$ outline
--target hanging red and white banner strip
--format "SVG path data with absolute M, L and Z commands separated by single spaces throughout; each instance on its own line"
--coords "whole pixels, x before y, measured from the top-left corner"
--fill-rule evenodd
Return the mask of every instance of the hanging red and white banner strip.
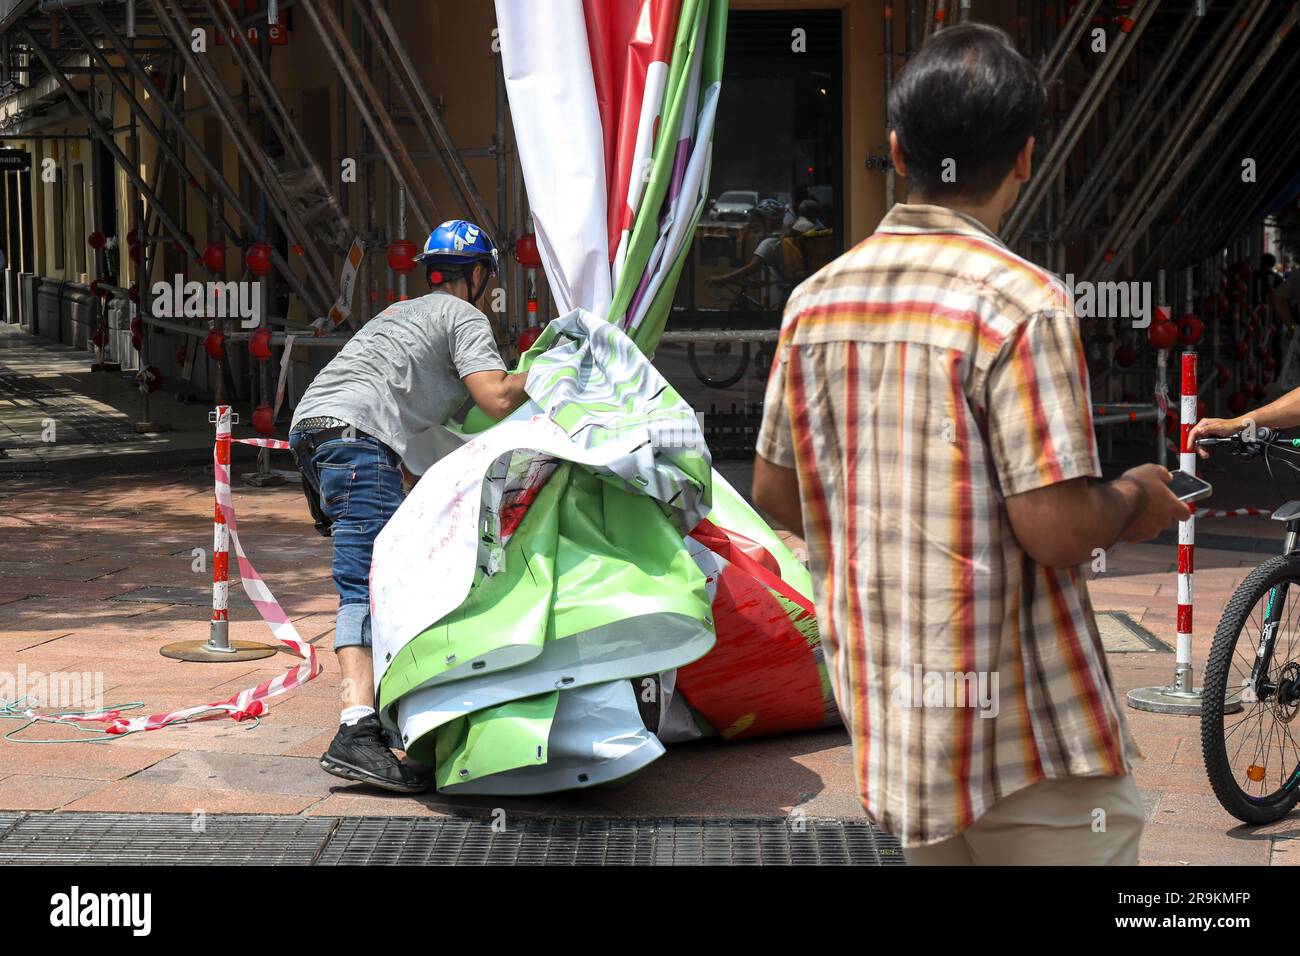
M 607 199 L 604 137 L 588 41 L 582 0 L 497 0 L 496 6 L 503 71 L 538 247 L 559 315 L 581 307 L 603 317 L 608 312 L 611 296 L 607 225 Z

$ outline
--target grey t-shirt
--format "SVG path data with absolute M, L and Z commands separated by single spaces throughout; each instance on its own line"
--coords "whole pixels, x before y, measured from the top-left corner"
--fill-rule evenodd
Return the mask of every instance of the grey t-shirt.
M 410 437 L 444 424 L 462 406 L 468 394 L 461 378 L 478 371 L 505 370 L 488 318 L 474 306 L 447 293 L 436 292 L 411 300 L 395 303 L 365 324 L 312 381 L 294 412 L 292 428 L 305 418 L 328 416 L 340 419 L 379 439 L 406 460 Z

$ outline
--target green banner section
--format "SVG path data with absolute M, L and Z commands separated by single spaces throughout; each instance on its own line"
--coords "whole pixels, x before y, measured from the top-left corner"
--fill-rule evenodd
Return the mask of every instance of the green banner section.
M 677 253 L 667 279 L 659 289 L 639 326 L 634 330 L 633 339 L 645 354 L 653 356 L 670 314 L 680 276 L 692 244 L 689 239 Z M 721 81 L 724 59 L 728 0 L 710 0 L 704 51 L 703 73 L 700 87 L 702 100 Z M 689 235 L 693 238 L 706 203 L 701 195 L 692 211 L 689 226 Z M 696 143 L 696 149 L 711 148 L 711 145 Z M 709 179 L 709 173 L 705 172 L 705 184 Z M 620 280 L 626 277 L 626 271 Z
M 436 786 L 440 788 L 523 767 L 544 765 L 547 758 L 547 744 L 560 693 L 555 692 L 515 701 L 474 713 L 443 726 L 436 734 Z M 418 753 L 407 750 L 414 759 Z
M 644 275 L 653 248 L 658 238 L 659 216 L 670 187 L 688 86 L 686 79 L 706 5 L 705 0 L 683 0 L 660 117 L 659 136 L 652 153 L 652 161 L 645 192 L 630 235 L 625 262 L 612 298 L 608 318 L 616 323 L 622 320 L 638 284 Z
M 455 611 L 408 642 L 387 669 L 379 688 L 380 707 L 389 705 L 408 692 L 507 642 L 533 651 L 520 653 L 521 661 L 539 655 L 550 624 L 550 611 L 555 589 L 559 512 L 569 465 L 565 464 L 542 489 L 507 544 L 504 570 L 489 576 L 478 570 L 470 595 Z

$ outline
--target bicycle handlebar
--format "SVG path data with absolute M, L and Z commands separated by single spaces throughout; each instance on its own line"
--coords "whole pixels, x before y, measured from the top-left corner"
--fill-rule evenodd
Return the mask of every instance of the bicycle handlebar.
M 1254 428 L 1253 436 L 1247 437 L 1247 428 L 1231 436 L 1217 436 L 1199 439 L 1195 442 L 1198 447 L 1228 443 L 1232 446 L 1230 450 L 1231 454 L 1248 459 L 1252 459 L 1266 454 L 1268 449 L 1274 447 L 1296 454 L 1293 449 L 1300 448 L 1300 440 L 1284 439 L 1277 429 L 1261 426 Z
M 1195 442 L 1199 446 L 1205 446 L 1226 443 L 1253 444 L 1268 444 L 1278 441 L 1280 436 L 1277 430 L 1262 426 L 1255 429 L 1255 434 L 1253 440 L 1243 437 L 1245 430 L 1228 437 L 1217 436 L 1199 439 Z

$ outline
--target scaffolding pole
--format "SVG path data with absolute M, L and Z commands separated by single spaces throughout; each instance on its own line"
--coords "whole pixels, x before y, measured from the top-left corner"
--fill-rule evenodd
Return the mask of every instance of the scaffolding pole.
M 357 58 L 341 28 L 330 12 L 312 0 L 300 0 L 300 5 L 314 25 L 329 57 L 334 64 L 375 141 L 376 146 L 385 159 L 390 171 L 407 190 L 408 197 L 424 230 L 430 230 L 438 217 L 437 206 L 409 155 L 371 80 Z
M 1079 100 L 1051 144 L 1038 174 L 1029 181 L 1007 219 L 1003 231 L 1007 245 L 1015 245 L 1045 198 L 1054 179 L 1063 173 L 1066 161 L 1080 137 L 1113 86 L 1129 56 L 1136 48 L 1139 39 L 1160 5 L 1161 0 L 1139 0 L 1141 7 L 1137 9 L 1131 30 L 1119 33 L 1111 42 L 1110 50 L 1100 69 L 1093 75 Z
M 1207 231 L 1208 219 L 1205 214 L 1230 200 L 1235 200 L 1236 193 L 1224 188 L 1225 176 L 1240 160 L 1239 148 L 1245 136 L 1273 104 L 1274 97 L 1282 94 L 1297 74 L 1293 71 L 1278 70 L 1265 95 L 1256 98 L 1254 106 L 1246 119 L 1236 124 L 1237 128 L 1230 140 L 1219 151 L 1225 159 L 1208 175 L 1202 176 L 1192 192 L 1180 202 L 1188 228 L 1174 254 L 1164 262 L 1169 265 L 1179 265 L 1184 251 L 1192 246 Z M 1159 261 L 1159 255 L 1178 234 L 1174 229 L 1165 230 L 1152 247 L 1141 267 L 1133 273 L 1138 276 L 1145 275 Z M 1289 130 L 1284 126 L 1274 127 L 1277 135 L 1268 143 L 1285 142 L 1289 133 L 1295 132 L 1300 126 Z M 1212 186 L 1216 189 L 1213 200 L 1206 206 L 1202 205 L 1205 195 Z
M 1249 91 L 1280 48 L 1288 32 L 1295 26 L 1300 10 L 1300 6 L 1294 3 L 1262 51 L 1256 55 L 1226 101 L 1215 112 L 1204 131 L 1171 174 L 1159 181 L 1164 184 L 1154 198 L 1149 201 L 1144 211 L 1127 218 L 1136 222 L 1118 243 L 1113 258 L 1106 261 L 1102 274 L 1109 275 L 1133 247 L 1137 237 L 1151 226 L 1156 216 L 1172 202 L 1174 194 L 1193 167 L 1218 136 L 1221 128 Z M 1259 25 L 1257 20 L 1253 25 L 1243 29 L 1242 33 L 1250 33 Z
M 132 182 L 158 214 L 160 219 L 179 243 L 186 244 L 184 233 L 146 181 L 139 175 L 138 168 L 122 151 L 91 110 L 85 104 L 75 89 L 57 67 L 50 55 L 39 43 L 32 32 L 24 25 L 19 24 L 18 29 L 23 35 L 28 46 L 56 80 L 69 100 L 86 121 L 91 131 L 112 155 Z
M 205 171 L 214 185 L 250 233 L 257 231 L 257 222 L 185 124 L 184 113 L 175 109 L 170 103 L 160 99 L 158 103 L 160 112 L 167 122 Z M 310 315 L 317 316 L 325 314 L 324 303 L 329 301 L 308 293 L 307 289 L 282 255 L 273 247 L 271 257 L 274 265 L 281 271 L 290 287 L 300 298 Z M 129 71 L 140 80 L 147 79 L 144 69 L 129 52 L 100 10 L 91 6 L 87 12 L 100 30 L 117 51 Z M 241 242 L 241 234 L 220 215 L 218 222 L 230 240 L 235 243 Z M 176 152 L 175 159 L 186 173 L 187 177 L 197 183 L 197 179 Z M 201 188 L 195 187 L 207 205 L 211 205 L 213 197 L 209 197 Z M 187 254 L 197 258 L 198 253 L 192 244 L 186 247 Z
M 1071 51 L 1083 37 L 1086 27 L 1092 20 L 1100 6 L 1101 0 L 1087 0 L 1086 3 L 1076 4 L 1069 16 L 1065 26 L 1058 36 L 1042 67 L 1041 76 L 1043 84 L 1050 92 L 1051 88 L 1058 80 Z
M 322 290 L 331 290 L 336 283 L 311 241 L 312 234 L 299 215 L 293 202 L 281 185 L 278 172 L 261 152 L 250 147 L 256 140 L 241 118 L 210 64 L 195 55 L 186 40 L 192 33 L 192 24 L 178 3 L 172 20 L 163 22 L 163 28 L 183 57 L 187 67 L 201 85 L 251 177 L 262 191 L 275 200 L 267 204 L 285 236 L 296 238 L 304 251 L 303 259 L 309 272 Z M 161 18 L 164 14 L 163 0 L 147 0 Z M 328 294 L 323 296 L 323 302 L 332 302 L 335 296 Z
M 1141 121 L 1202 20 L 1192 16 L 1185 16 L 1168 47 L 1117 131 L 1111 135 L 1072 199 L 1058 226 L 1060 232 L 1065 235 L 1077 224 L 1085 229 L 1100 206 L 1111 194 L 1116 180 L 1114 174 L 1123 149 L 1130 157 L 1143 147 L 1168 112 L 1178 102 L 1184 87 L 1200 72 L 1213 50 L 1217 50 L 1229 26 L 1227 19 L 1214 40 L 1202 48 L 1191 68 L 1183 73 L 1154 116 L 1146 124 Z M 1138 137 L 1130 143 L 1136 129 Z M 1244 0 L 1237 7 L 1244 8 Z
M 1174 160 L 1197 125 L 1209 110 L 1233 66 L 1248 45 L 1249 38 L 1262 21 L 1269 0 L 1253 0 L 1244 20 L 1236 23 L 1237 29 L 1217 69 L 1205 73 L 1187 109 L 1180 116 L 1171 135 L 1164 139 L 1153 161 L 1148 164 L 1137 186 L 1117 215 L 1111 220 L 1102 240 L 1094 251 L 1084 271 L 1085 275 L 1103 277 L 1112 273 L 1123 259 L 1118 253 L 1119 244 L 1130 248 L 1132 243 L 1119 239 L 1133 232 L 1133 224 L 1141 215 L 1158 183 L 1164 181 Z
M 399 34 L 383 6 L 371 0 L 374 20 L 365 14 L 360 0 L 352 0 L 353 8 L 391 74 L 396 78 L 398 91 L 415 125 L 463 207 L 470 211 L 478 224 L 500 243 L 504 235 L 503 229 L 504 209 L 499 209 L 496 217 L 490 213 L 438 111 L 430 99 L 423 83 L 401 41 Z M 498 128 L 503 120 L 503 111 L 498 104 Z M 387 43 L 381 42 L 380 29 Z M 499 72 L 500 54 L 496 56 Z
M 230 46 L 242 75 L 253 80 L 258 98 L 263 107 L 263 114 L 274 119 L 280 131 L 279 137 L 287 152 L 292 152 L 296 169 L 307 171 L 318 188 L 334 221 L 329 245 L 336 254 L 345 255 L 351 243 L 353 231 L 345 215 L 335 202 L 322 172 L 271 79 L 269 69 L 269 47 L 267 31 L 259 31 L 259 51 L 254 51 L 230 8 L 224 2 L 216 5 L 210 0 L 203 0 L 204 5 L 214 23 L 218 23 L 218 10 L 224 11 L 233 28 L 226 31 L 232 36 Z

